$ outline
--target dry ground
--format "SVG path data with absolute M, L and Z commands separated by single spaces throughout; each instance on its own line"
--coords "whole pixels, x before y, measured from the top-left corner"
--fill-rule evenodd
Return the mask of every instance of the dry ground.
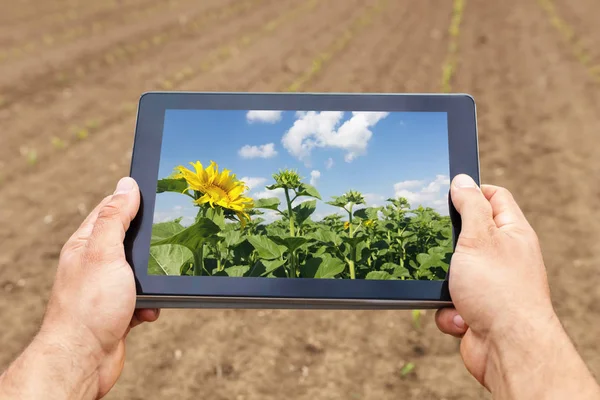
M 156 89 L 266 91 L 436 92 L 442 89 L 442 69 L 451 63 L 454 72 L 449 79 L 453 91 L 472 93 L 478 104 L 482 181 L 510 187 L 541 237 L 555 304 L 567 330 L 595 374 L 600 375 L 600 271 L 600 192 L 597 185 L 600 174 L 600 66 L 600 35 L 596 0 L 466 0 L 459 29 L 452 31 L 453 2 L 381 0 L 204 0 L 120 0 L 89 2 L 84 0 L 0 1 L 0 193 L 0 370 L 26 346 L 38 327 L 62 244 L 96 202 L 111 191 L 119 176 L 127 175 L 137 97 L 144 91 Z M 108 399 L 204 398 L 209 399 L 478 399 L 486 396 L 461 365 L 457 341 L 437 333 L 429 312 L 420 331 L 414 328 L 407 312 L 239 311 L 164 310 L 160 322 L 137 329 L 129 337 L 128 358 L 124 374 Z M 414 372 L 402 378 L 399 370 L 408 360 L 416 365 Z M 454 53 L 448 50 L 452 41 L 458 46 Z

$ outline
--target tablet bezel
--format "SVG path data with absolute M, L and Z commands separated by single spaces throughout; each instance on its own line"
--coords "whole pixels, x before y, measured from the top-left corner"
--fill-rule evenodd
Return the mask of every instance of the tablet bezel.
M 468 174 L 479 184 L 480 180 L 475 102 L 468 94 L 327 94 L 305 93 L 228 93 L 184 92 L 149 92 L 140 97 L 130 174 L 139 184 L 141 195 L 140 210 L 127 233 L 125 245 L 127 258 L 134 271 L 138 297 L 148 304 L 159 306 L 161 298 L 167 300 L 166 306 L 178 306 L 178 299 L 189 306 L 201 298 L 223 299 L 222 305 L 240 303 L 240 299 L 262 299 L 256 304 L 276 304 L 289 299 L 290 306 L 296 308 L 300 301 L 303 305 L 317 304 L 326 300 L 333 304 L 350 304 L 353 309 L 359 304 L 394 304 L 435 306 L 451 303 L 447 281 L 409 280 L 400 281 L 368 280 L 274 279 L 258 277 L 244 277 L 240 278 L 222 277 L 158 276 L 148 275 L 149 250 L 165 114 L 168 109 L 213 110 L 374 111 L 405 112 L 446 112 L 448 119 L 449 171 L 451 178 L 460 173 Z M 460 218 L 451 205 L 451 213 L 455 240 L 460 230 Z

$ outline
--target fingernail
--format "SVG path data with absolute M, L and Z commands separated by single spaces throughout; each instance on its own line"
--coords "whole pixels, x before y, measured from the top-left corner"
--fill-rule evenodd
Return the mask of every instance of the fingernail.
M 132 179 L 128 177 L 123 177 L 118 183 L 115 191 L 114 194 L 122 194 L 127 193 L 133 189 L 134 188 L 134 184 Z
M 469 176 L 464 174 L 460 174 L 455 177 L 453 181 L 454 186 L 458 188 L 470 188 L 477 187 L 477 186 L 474 180 Z
M 459 315 L 458 314 L 453 317 L 453 323 L 460 329 L 464 329 L 465 325 L 463 318 Z

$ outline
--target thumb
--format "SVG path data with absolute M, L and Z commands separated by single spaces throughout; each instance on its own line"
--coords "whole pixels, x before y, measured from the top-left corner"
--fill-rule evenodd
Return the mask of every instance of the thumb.
M 496 227 L 493 218 L 491 205 L 473 179 L 469 176 L 464 174 L 460 174 L 453 179 L 451 187 L 451 194 L 452 202 L 460 215 L 462 225 L 461 236 L 465 236 L 471 238 L 478 238 L 488 236 L 491 230 Z
M 100 208 L 87 244 L 88 249 L 92 249 L 96 254 L 97 258 L 105 262 L 115 261 L 118 257 L 124 257 L 123 250 L 123 243 L 127 229 L 138 211 L 140 202 L 140 195 L 137 183 L 132 178 L 126 177 L 120 180 L 114 193 L 108 201 Z

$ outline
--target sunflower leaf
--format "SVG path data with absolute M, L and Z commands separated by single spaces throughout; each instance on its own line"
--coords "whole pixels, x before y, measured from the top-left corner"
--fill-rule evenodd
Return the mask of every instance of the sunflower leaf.
M 185 179 L 181 178 L 182 179 L 174 179 L 167 178 L 158 180 L 156 193 L 171 192 L 183 193 L 187 189 L 188 185 Z
M 344 271 L 346 266 L 344 262 L 338 258 L 334 258 L 328 255 L 325 255 L 309 259 L 302 268 L 301 273 L 303 277 L 314 278 L 320 278 L 324 279 L 329 278 L 333 278 Z
M 193 258 L 192 252 L 187 248 L 183 246 L 174 244 L 151 246 L 148 270 L 149 275 L 181 275 L 182 266 L 190 263 Z
M 151 244 L 152 244 L 170 237 L 180 232 L 185 229 L 180 223 L 180 219 L 173 221 L 153 224 L 152 229 Z
M 321 197 L 317 189 L 313 186 L 309 184 L 303 183 L 301 183 L 297 191 L 296 192 L 297 196 L 307 196 L 316 198 L 320 200 L 321 200 Z
M 371 271 L 366 275 L 365 279 L 370 280 L 393 280 L 396 278 L 387 272 L 383 271 Z
M 281 245 L 285 246 L 291 252 L 308 242 L 308 239 L 304 237 L 288 237 L 272 236 L 267 237 L 274 242 Z
M 279 245 L 267 237 L 263 236 L 249 236 L 247 239 L 250 244 L 255 248 L 258 253 L 259 257 L 266 260 L 271 260 L 281 258 L 285 249 L 283 246 Z
M 317 202 L 314 200 L 303 202 L 293 208 L 292 212 L 293 212 L 295 220 L 301 226 L 310 216 L 315 211 Z
M 226 268 L 225 269 L 226 274 L 230 277 L 243 277 L 244 275 L 251 268 L 248 266 L 241 266 L 237 265 L 239 266 L 234 266 Z
M 197 251 L 204 243 L 215 243 L 222 239 L 222 238 L 217 235 L 221 229 L 213 222 L 209 219 L 205 218 L 199 218 L 196 223 L 167 238 L 153 242 L 150 246 L 155 246 L 167 244 L 175 244 L 187 247 L 189 249 L 193 252 Z
M 255 201 L 254 207 L 256 208 L 269 209 L 277 211 L 280 204 L 280 199 L 276 198 L 262 198 L 264 199 L 259 199 Z
M 261 276 L 265 276 L 273 272 L 285 264 L 285 260 L 277 259 L 273 260 L 261 260 L 260 262 L 264 265 L 265 269 L 265 270 L 261 275 Z

